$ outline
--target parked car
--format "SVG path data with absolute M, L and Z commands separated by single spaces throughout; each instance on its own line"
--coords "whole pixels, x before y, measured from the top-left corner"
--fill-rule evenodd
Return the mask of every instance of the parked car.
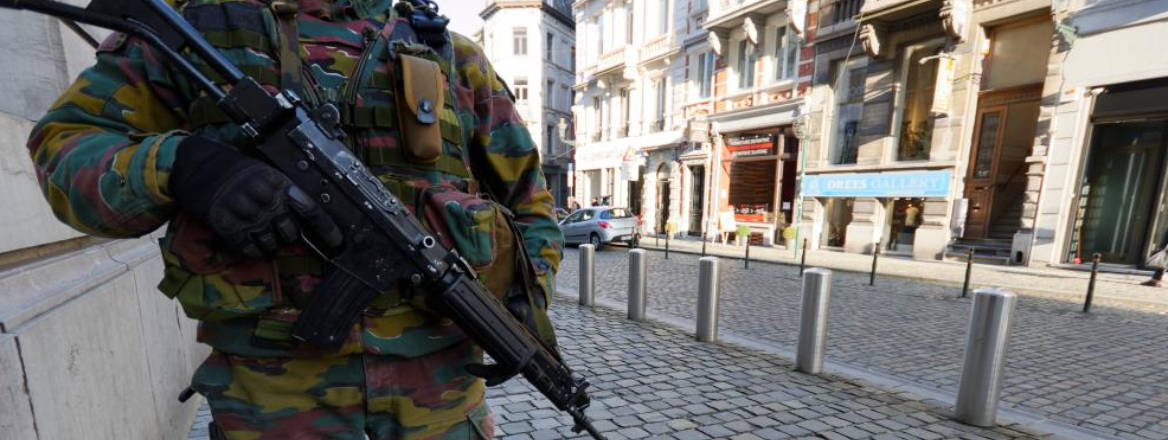
M 560 222 L 560 227 L 568 244 L 578 244 L 589 243 L 599 248 L 606 244 L 617 242 L 622 242 L 631 244 L 638 239 L 637 226 L 640 220 L 626 208 L 612 207 L 594 207 L 579 209 Z

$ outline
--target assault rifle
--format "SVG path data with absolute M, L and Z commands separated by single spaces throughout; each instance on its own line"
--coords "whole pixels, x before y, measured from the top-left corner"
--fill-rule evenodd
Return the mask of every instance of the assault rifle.
M 343 342 L 364 308 L 378 295 L 403 279 L 430 292 L 427 305 L 448 316 L 496 362 L 489 369 L 495 373 L 488 384 L 496 384 L 520 373 L 559 409 L 574 417 L 573 432 L 587 431 L 594 439 L 604 439 L 584 413 L 590 402 L 586 392 L 587 380 L 576 378 L 556 354 L 531 334 L 512 313 L 486 289 L 468 263 L 455 252 L 444 248 L 411 212 L 343 145 L 339 111 L 329 103 L 310 109 L 292 90 L 271 94 L 229 62 L 172 8 L 161 0 L 96 0 L 84 9 L 52 0 L 0 0 L 0 8 L 26 9 L 139 37 L 156 49 L 217 102 L 220 109 L 241 127 L 264 159 L 317 199 L 346 235 L 342 250 L 327 253 L 311 245 L 331 265 L 309 305 L 304 309 L 292 331 L 295 338 L 325 347 L 336 347 Z M 232 87 L 224 91 L 179 53 L 185 49 L 196 55 Z

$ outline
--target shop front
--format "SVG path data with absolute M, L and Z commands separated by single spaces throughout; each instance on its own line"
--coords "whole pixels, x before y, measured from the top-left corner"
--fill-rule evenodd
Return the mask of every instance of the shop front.
M 953 176 L 953 169 L 898 171 L 863 173 L 829 173 L 809 174 L 803 178 L 802 195 L 805 204 L 816 203 L 820 223 L 818 247 L 856 253 L 870 253 L 879 245 L 883 253 L 913 255 L 913 247 L 920 243 L 935 240 L 935 238 L 918 236 L 917 231 L 924 223 L 925 202 L 931 200 L 944 201 L 949 199 Z M 932 248 L 944 243 L 925 243 Z
M 794 204 L 798 143 L 788 126 L 768 128 L 725 134 L 723 138 L 719 185 L 722 196 L 718 208 L 719 218 L 733 221 L 720 221 L 720 232 L 726 233 L 727 225 L 748 226 L 752 232 L 752 239 L 760 244 L 769 245 L 782 242 L 780 231 L 790 224 Z

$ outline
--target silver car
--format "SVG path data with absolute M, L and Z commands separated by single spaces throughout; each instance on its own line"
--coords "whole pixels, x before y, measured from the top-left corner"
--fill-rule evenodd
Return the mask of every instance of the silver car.
M 582 208 L 560 221 L 560 227 L 568 244 L 576 244 L 589 243 L 599 248 L 605 244 L 616 242 L 632 243 L 637 237 L 636 231 L 639 219 L 625 208 L 609 207 Z

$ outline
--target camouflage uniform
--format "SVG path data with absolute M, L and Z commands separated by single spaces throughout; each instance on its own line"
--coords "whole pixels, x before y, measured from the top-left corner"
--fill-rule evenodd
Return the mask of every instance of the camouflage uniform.
M 422 439 L 490 437 L 491 421 L 483 400 L 484 382 L 463 372 L 463 365 L 480 360 L 482 354 L 453 323 L 423 311 L 405 288 L 380 295 L 339 350 L 329 351 L 289 342 L 289 328 L 320 278 L 323 263 L 302 245 L 284 246 L 273 259 L 246 259 L 222 250 L 210 228 L 178 209 L 167 186 L 178 143 L 191 133 L 241 146 L 245 137 L 194 84 L 162 62 L 162 56 L 137 39 L 114 34 L 99 47 L 97 64 L 85 70 L 34 129 L 28 145 L 45 195 L 59 219 L 80 231 L 106 237 L 136 237 L 170 222 L 160 244 L 166 268 L 159 290 L 179 300 L 188 316 L 200 320 L 199 340 L 212 346 L 215 352 L 196 372 L 192 386 L 209 399 L 216 423 L 228 438 L 265 439 L 324 438 Z M 476 265 L 489 266 L 516 243 L 497 219 L 510 215 L 519 230 L 542 291 L 536 306 L 546 309 L 563 245 L 532 139 L 514 109 L 512 98 L 478 47 L 462 35 L 452 34 L 452 53 L 423 52 L 419 55 L 438 62 L 447 78 L 446 107 L 440 113 L 443 153 L 435 163 L 417 164 L 406 159 L 398 129 L 390 47 L 416 47 L 408 25 L 388 0 L 300 0 L 296 20 L 304 69 L 302 94 L 310 101 L 335 103 L 341 110 L 351 146 L 389 188 L 413 208 L 426 188 L 440 186 L 470 193 L 489 191 L 502 207 L 441 213 L 454 225 L 444 241 L 459 248 Z M 185 17 L 244 72 L 273 90 L 289 83 L 288 72 L 281 76 L 282 25 L 268 0 L 196 0 L 177 6 Z M 196 60 L 195 65 L 216 79 L 210 68 Z

